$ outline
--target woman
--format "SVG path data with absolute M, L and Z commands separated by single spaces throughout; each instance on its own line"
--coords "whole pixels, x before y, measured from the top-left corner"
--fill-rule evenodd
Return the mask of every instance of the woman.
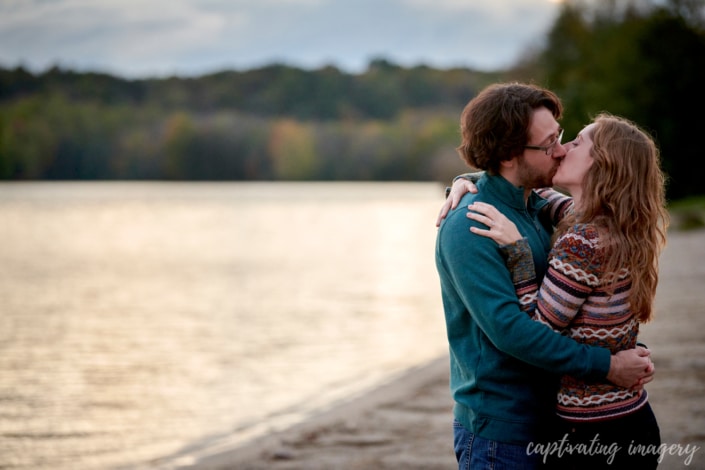
M 665 207 L 664 176 L 659 167 L 659 151 L 650 136 L 626 119 L 602 113 L 572 141 L 565 145 L 566 153 L 553 179 L 553 185 L 568 191 L 573 200 L 551 189 L 539 190 L 540 194 L 549 199 L 551 215 L 557 225 L 547 273 L 539 288 L 534 274 L 530 250 L 513 224 L 490 204 L 478 203 L 469 206 L 468 217 L 486 225 L 490 229 L 470 228 L 474 233 L 493 238 L 505 252 L 522 308 L 538 320 L 582 343 L 609 347 L 614 352 L 635 347 L 640 322 L 649 322 L 653 314 L 653 303 L 658 280 L 658 257 L 665 243 L 669 216 Z M 659 429 L 644 389 L 624 389 L 608 382 L 598 384 L 563 376 L 557 398 L 557 414 L 560 418 L 551 458 L 562 468 L 656 468 L 658 464 Z

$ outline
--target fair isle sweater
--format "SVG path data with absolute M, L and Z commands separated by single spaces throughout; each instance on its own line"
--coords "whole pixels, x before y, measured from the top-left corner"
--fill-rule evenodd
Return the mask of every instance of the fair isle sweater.
M 532 315 L 534 319 L 545 324 L 580 343 L 608 348 L 613 354 L 636 346 L 639 324 L 630 308 L 628 297 L 631 285 L 629 272 L 625 269 L 620 272 L 612 294 L 608 292 L 604 269 L 605 255 L 597 229 L 593 224 L 575 224 L 556 241 L 549 254 L 549 266 L 542 283 L 538 285 L 533 266 L 530 248 L 524 239 L 504 247 L 521 309 Z M 642 407 L 647 401 L 646 390 L 632 391 L 605 381 L 591 381 L 563 375 L 557 397 L 557 414 L 565 420 L 577 422 L 591 422 L 612 419 L 628 414 Z M 537 191 L 548 200 L 552 220 L 557 221 L 572 208 L 572 200 L 551 189 Z
M 450 360 L 450 388 L 454 401 L 454 416 L 469 431 L 484 439 L 525 446 L 548 437 L 553 420 L 546 419 L 555 409 L 555 394 L 560 376 L 569 375 L 590 380 L 604 380 L 609 371 L 611 354 L 609 350 L 576 342 L 531 319 L 520 307 L 506 262 L 506 256 L 494 240 L 472 233 L 469 228 L 483 225 L 466 217 L 467 205 L 475 201 L 483 201 L 495 206 L 514 222 L 527 239 L 537 274 L 541 277 L 547 268 L 547 257 L 551 248 L 550 223 L 540 209 L 548 203 L 534 192 L 525 201 L 523 188 L 517 188 L 501 176 L 484 174 L 476 183 L 479 192 L 465 194 L 456 208 L 451 210 L 438 229 L 435 254 L 448 339 Z

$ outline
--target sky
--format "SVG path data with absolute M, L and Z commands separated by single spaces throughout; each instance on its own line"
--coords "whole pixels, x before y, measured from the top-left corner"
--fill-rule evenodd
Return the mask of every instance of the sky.
M 130 78 L 201 75 L 224 70 L 245 70 L 276 63 L 311 69 L 332 65 L 352 74 L 364 71 L 371 60 L 382 58 L 403 66 L 427 65 L 438 68 L 467 67 L 489 71 L 511 66 L 532 48 L 540 45 L 558 13 L 561 0 L 0 0 L 0 66 L 7 68 L 22 66 L 34 72 L 41 72 L 53 66 L 80 71 L 97 71 Z

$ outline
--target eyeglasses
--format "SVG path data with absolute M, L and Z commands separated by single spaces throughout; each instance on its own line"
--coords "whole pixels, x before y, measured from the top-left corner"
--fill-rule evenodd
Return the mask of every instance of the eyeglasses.
M 552 155 L 556 145 L 560 144 L 562 140 L 564 129 L 559 129 L 559 134 L 557 138 L 547 146 L 541 146 L 525 145 L 524 148 L 528 149 L 539 150 L 544 151 L 547 156 L 551 156 Z

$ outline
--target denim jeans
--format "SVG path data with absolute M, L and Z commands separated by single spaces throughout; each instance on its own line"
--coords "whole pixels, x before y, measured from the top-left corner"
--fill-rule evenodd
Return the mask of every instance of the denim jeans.
M 528 455 L 524 445 L 517 445 L 484 439 L 470 432 L 458 421 L 454 419 L 454 447 L 459 470 L 536 470 L 541 462 L 537 455 Z

